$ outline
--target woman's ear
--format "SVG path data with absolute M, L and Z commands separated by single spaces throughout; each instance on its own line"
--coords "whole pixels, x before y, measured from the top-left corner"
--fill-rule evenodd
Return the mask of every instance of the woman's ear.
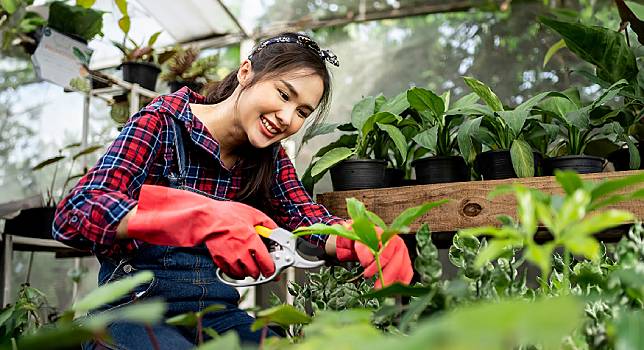
M 237 78 L 240 86 L 244 87 L 251 81 L 252 77 L 252 64 L 250 60 L 246 59 L 240 64 L 240 66 L 237 73 Z

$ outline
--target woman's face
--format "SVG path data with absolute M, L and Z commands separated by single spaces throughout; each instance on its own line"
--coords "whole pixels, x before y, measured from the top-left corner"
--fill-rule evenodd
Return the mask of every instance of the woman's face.
M 289 74 L 261 80 L 245 90 L 241 92 L 238 105 L 238 111 L 241 125 L 247 136 L 250 143 L 257 148 L 265 148 L 294 134 L 302 127 L 305 121 L 317 107 L 323 94 L 323 79 L 308 69 L 295 70 Z M 242 85 L 251 80 L 252 72 L 243 70 L 247 63 L 245 61 L 240 68 L 238 76 Z

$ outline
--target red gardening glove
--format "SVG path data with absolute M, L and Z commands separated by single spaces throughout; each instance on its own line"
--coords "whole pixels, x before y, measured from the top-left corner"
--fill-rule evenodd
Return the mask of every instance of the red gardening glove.
M 137 212 L 128 222 L 128 237 L 144 241 L 156 245 L 190 247 L 205 243 L 214 261 L 225 274 L 237 278 L 251 276 L 256 279 L 260 273 L 266 276 L 272 275 L 276 269 L 265 245 L 253 227 L 260 225 L 273 229 L 278 227 L 273 220 L 260 211 L 240 202 L 214 200 L 193 192 L 161 186 L 143 185 L 140 192 Z
M 408 285 L 413 277 L 413 270 L 407 247 L 401 237 L 395 235 L 388 241 L 384 250 L 380 256 L 380 261 L 383 272 L 383 277 L 385 286 L 398 282 Z M 336 244 L 336 254 L 339 261 L 359 261 L 364 268 L 364 277 L 369 278 L 378 273 L 378 267 L 376 262 L 374 256 L 366 245 L 337 235 Z M 382 288 L 380 279 L 378 278 L 375 284 L 376 289 Z M 376 231 L 379 237 L 382 233 L 382 229 L 376 226 Z M 351 230 L 351 223 L 347 222 L 345 226 Z

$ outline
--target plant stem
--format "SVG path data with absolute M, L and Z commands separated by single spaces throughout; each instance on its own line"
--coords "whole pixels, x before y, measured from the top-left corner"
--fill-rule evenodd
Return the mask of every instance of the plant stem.
M 262 329 L 261 337 L 260 338 L 259 349 L 263 349 L 263 344 L 265 339 L 267 335 L 268 329 L 268 325 L 264 325 Z
M 203 344 L 203 331 L 202 326 L 203 328 L 202 321 L 202 317 L 198 317 L 197 320 L 197 324 L 198 340 L 198 344 L 201 345 Z
M 570 252 L 569 254 L 568 250 L 564 249 L 563 253 L 564 257 L 564 268 L 563 272 L 565 287 L 564 285 L 564 290 L 566 294 L 570 294 L 570 286 L 569 275 L 571 259 Z
M 160 347 L 157 339 L 153 332 L 152 328 L 149 324 L 145 324 L 145 328 L 149 338 L 155 350 L 160 350 Z
M 382 269 L 380 261 L 380 252 L 376 252 L 375 257 L 379 273 L 379 277 L 381 284 L 381 285 L 384 289 L 385 285 L 384 282 L 384 278 Z

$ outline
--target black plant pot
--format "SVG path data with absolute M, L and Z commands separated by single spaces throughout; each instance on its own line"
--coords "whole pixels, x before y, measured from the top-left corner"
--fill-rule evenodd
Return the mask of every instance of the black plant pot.
M 172 82 L 168 82 L 168 85 L 170 89 L 170 92 L 173 93 L 179 90 L 184 86 L 195 92 L 200 93 L 201 89 L 203 88 L 203 84 L 196 82 L 170 81 Z
M 628 148 L 623 148 L 609 154 L 607 158 L 613 165 L 616 171 L 621 171 L 634 170 L 630 168 L 630 153 Z M 640 144 L 638 147 L 641 159 L 640 160 L 640 165 L 639 169 L 644 169 L 644 161 L 642 161 L 642 157 L 644 157 L 644 145 Z
M 123 73 L 123 80 L 132 83 L 136 83 L 147 90 L 155 91 L 157 78 L 161 70 L 157 65 L 145 62 L 124 62 L 121 66 Z
M 422 184 L 444 183 L 453 182 L 461 182 L 470 180 L 470 175 L 469 170 L 464 160 L 461 156 L 441 156 L 439 157 L 432 157 L 420 159 L 413 161 L 412 165 L 415 169 L 416 179 L 417 183 Z
M 474 166 L 478 173 L 482 176 L 484 180 L 491 180 L 513 178 L 517 178 L 517 176 L 512 165 L 511 154 L 509 150 L 496 150 L 494 151 L 488 151 L 478 154 L 475 159 Z M 539 176 L 542 172 L 542 155 L 534 151 L 534 162 L 535 176 Z
M 551 158 L 548 158 L 546 162 L 546 173 L 549 175 L 553 175 L 556 169 L 563 170 L 571 170 L 580 174 L 595 173 L 601 172 L 603 171 L 605 159 L 601 157 L 582 155 L 571 155 L 567 156 L 563 156 Z
M 386 168 L 385 171 L 385 183 L 387 187 L 398 187 L 403 185 L 404 175 L 404 171 L 400 169 L 390 168 Z
M 341 162 L 330 169 L 332 182 L 334 191 L 339 191 L 363 189 L 378 188 L 382 188 L 387 186 L 385 177 L 386 161 L 382 160 L 362 159 L 350 159 Z
M 46 239 L 52 239 L 52 226 L 56 207 L 40 207 L 21 210 L 21 212 L 15 217 L 11 219 L 7 219 L 5 223 L 5 227 L 4 231 L 9 234 L 13 234 L 26 237 Z

